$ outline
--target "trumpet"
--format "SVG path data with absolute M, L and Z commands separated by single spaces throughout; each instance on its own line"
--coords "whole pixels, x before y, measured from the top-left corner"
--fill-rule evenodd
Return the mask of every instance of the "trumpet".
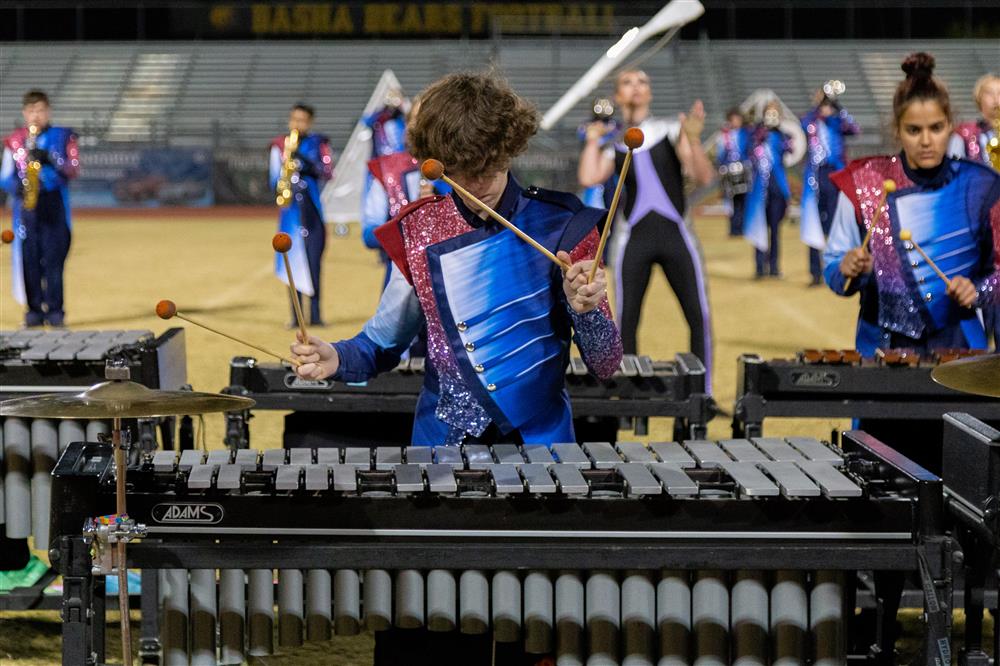
M 30 152 L 35 149 L 38 133 L 38 127 L 34 125 L 30 125 L 28 129 L 28 135 L 25 145 L 25 149 L 29 152 L 29 157 L 26 165 L 25 174 L 22 180 L 23 190 L 23 209 L 28 210 L 33 210 L 36 208 L 39 194 L 39 178 L 42 165 L 38 160 L 34 160 L 30 158 Z
M 994 118 L 993 122 L 994 136 L 987 142 L 986 151 L 992 166 L 995 170 L 1000 171 L 1000 112 Z
M 276 187 L 276 202 L 279 207 L 286 208 L 291 204 L 293 197 L 292 185 L 298 166 L 293 156 L 298 147 L 299 139 L 299 132 L 295 129 L 291 129 L 284 143 L 282 169 Z

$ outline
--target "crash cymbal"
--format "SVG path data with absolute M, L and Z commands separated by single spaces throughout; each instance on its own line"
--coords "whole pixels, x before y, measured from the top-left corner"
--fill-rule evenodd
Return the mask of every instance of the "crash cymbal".
M 227 395 L 186 391 L 173 391 L 153 390 L 132 381 L 106 381 L 98 384 L 78 394 L 50 394 L 7 400 L 0 403 L 0 416 L 11 417 L 50 418 L 137 418 L 184 415 L 241 410 L 251 408 L 256 403 L 252 399 Z
M 947 387 L 965 393 L 1000 398 L 1000 354 L 990 354 L 959 359 L 942 364 L 933 369 L 931 375 L 934 381 Z

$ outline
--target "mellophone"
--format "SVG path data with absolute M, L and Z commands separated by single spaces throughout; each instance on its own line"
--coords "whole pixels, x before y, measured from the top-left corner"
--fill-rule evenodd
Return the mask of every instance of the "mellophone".
M 762 422 L 767 416 L 917 419 L 935 419 L 950 411 L 959 411 L 987 420 L 1000 419 L 1000 400 L 957 392 L 933 381 L 931 371 L 941 363 L 986 353 L 978 350 L 942 349 L 923 354 L 904 349 L 878 350 L 874 357 L 863 357 L 855 350 L 812 350 L 800 351 L 795 358 L 766 360 L 755 354 L 744 354 L 738 359 L 737 388 L 733 430 L 736 436 L 759 436 L 762 432 Z
M 613 437 L 617 430 L 617 418 L 634 417 L 639 434 L 644 434 L 645 420 L 652 416 L 675 417 L 674 437 L 704 437 L 708 420 L 714 416 L 714 404 L 705 391 L 705 367 L 697 357 L 688 353 L 680 353 L 671 361 L 656 361 L 647 356 L 624 355 L 619 372 L 604 382 L 590 375 L 581 358 L 572 356 L 566 372 L 566 383 L 576 421 L 578 438 L 599 434 L 602 438 Z M 261 363 L 250 357 L 235 357 L 230 364 L 230 385 L 223 392 L 254 398 L 257 409 L 278 409 L 304 413 L 324 413 L 315 418 L 304 417 L 298 429 L 314 438 L 303 445 L 325 445 L 315 434 L 337 423 L 326 415 L 331 412 L 374 415 L 380 435 L 390 443 L 400 440 L 408 442 L 418 395 L 424 382 L 427 366 L 423 357 L 404 359 L 396 369 L 378 376 L 363 384 L 352 384 L 327 380 L 314 381 L 300 379 L 289 367 L 275 363 Z M 249 430 L 243 414 L 229 415 L 227 442 L 231 448 L 245 448 L 249 443 Z M 613 418 L 610 430 L 588 427 L 587 420 Z M 352 442 L 349 438 L 336 437 L 334 446 Z M 396 438 L 391 422 L 395 418 L 400 421 Z M 290 439 L 291 421 L 286 418 L 286 440 Z
M 948 539 L 942 536 L 942 481 L 863 432 L 845 432 L 841 449 L 809 438 L 769 438 L 676 442 L 555 444 L 551 446 L 375 447 L 333 448 L 158 452 L 129 468 L 129 515 L 147 526 L 145 539 L 129 544 L 129 566 L 164 570 L 164 664 L 241 663 L 245 656 L 272 653 L 277 568 L 278 640 L 283 646 L 371 628 L 424 626 L 433 631 L 491 632 L 497 641 L 522 641 L 530 653 L 555 653 L 557 664 L 678 663 L 701 656 L 706 662 L 841 664 L 846 650 L 845 616 L 855 605 L 843 573 L 861 569 L 919 570 L 928 594 L 927 651 L 947 647 L 950 582 Z M 103 626 L 89 619 L 94 584 L 88 542 L 79 531 L 85 519 L 114 511 L 113 478 L 108 448 L 80 442 L 72 444 L 54 472 L 53 545 L 65 575 L 66 594 L 78 612 L 64 611 L 69 634 L 85 639 L 79 650 L 94 649 L 86 639 Z

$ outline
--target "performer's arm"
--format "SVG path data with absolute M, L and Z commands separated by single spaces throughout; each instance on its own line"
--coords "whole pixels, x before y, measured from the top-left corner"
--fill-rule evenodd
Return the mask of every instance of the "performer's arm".
M 586 284 L 599 241 L 598 230 L 594 229 L 569 253 L 561 251 L 557 254 L 562 260 L 571 263 L 572 267 L 563 277 L 563 300 L 572 322 L 575 342 L 588 369 L 598 378 L 605 379 L 611 376 L 620 366 L 623 350 L 620 334 L 613 320 L 606 293 L 606 279 L 603 268 L 599 268 L 592 283 Z
M 965 140 L 957 133 L 953 133 L 949 141 L 947 152 L 948 155 L 957 158 L 965 158 L 967 155 L 967 150 Z
M 861 134 L 861 130 L 860 126 L 849 112 L 845 109 L 841 108 L 839 113 L 841 121 L 841 133 L 845 136 L 855 136 Z
M 366 193 L 362 208 L 361 220 L 362 228 L 362 238 L 365 246 L 371 249 L 379 249 L 381 245 L 374 233 L 376 228 L 388 221 L 389 202 L 384 188 L 379 180 L 369 175 L 371 181 Z
M 984 235 L 983 243 L 988 248 L 992 244 L 991 263 L 992 272 L 974 282 L 978 298 L 977 305 L 984 307 L 990 304 L 996 305 L 1000 303 L 1000 199 L 998 199 L 989 210 L 989 226 Z M 984 251 L 984 255 L 990 256 Z
M 614 167 L 613 148 L 609 145 L 605 150 L 601 145 L 601 141 L 607 129 L 606 125 L 598 120 L 587 126 L 585 143 L 580 158 L 578 168 L 578 182 L 581 187 L 588 188 L 603 184 L 613 175 Z
M 57 151 L 48 151 L 43 162 L 49 164 L 66 179 L 73 179 L 79 174 L 79 154 L 77 138 L 75 134 L 71 134 L 66 144 L 64 154 Z
M 5 147 L 3 151 L 2 162 L 0 162 L 0 187 L 13 196 L 18 196 L 20 193 L 21 182 L 18 176 L 15 162 L 12 153 L 9 148 Z
M 853 204 L 845 194 L 840 192 L 834 217 L 823 254 L 825 280 L 832 291 L 839 295 L 851 295 L 860 291 L 871 277 L 871 256 L 866 252 L 860 253 L 867 255 L 867 259 L 861 260 L 860 268 L 852 259 L 859 253 L 862 240 L 855 208 Z M 851 277 L 851 285 L 848 291 L 843 290 L 848 277 Z M 851 264 L 846 267 L 851 275 L 844 274 L 845 264 Z
M 295 152 L 295 157 L 301 165 L 299 171 L 304 176 L 310 176 L 322 182 L 330 180 L 332 176 L 333 164 L 331 151 L 327 142 L 323 141 L 319 147 L 318 155 L 312 155 L 300 152 Z
M 283 150 L 276 145 L 273 145 L 270 150 L 269 167 L 269 183 L 272 191 L 277 187 L 277 183 L 281 173 L 283 165 Z
M 393 265 L 390 280 L 382 294 L 377 311 L 355 337 L 330 344 L 312 336 L 307 344 L 298 343 L 292 346 L 291 351 L 303 365 L 296 370 L 300 377 L 315 379 L 331 377 L 335 380 L 350 382 L 366 381 L 377 374 L 394 368 L 417 334 L 423 321 L 423 314 L 413 286 L 409 284 L 397 267 Z
M 700 137 L 704 127 L 705 113 L 701 100 L 696 100 L 688 113 L 679 115 L 681 130 L 676 144 L 677 154 L 681 161 L 684 173 L 695 181 L 700 186 L 708 185 L 714 177 L 715 172 L 709 159 L 703 148 Z

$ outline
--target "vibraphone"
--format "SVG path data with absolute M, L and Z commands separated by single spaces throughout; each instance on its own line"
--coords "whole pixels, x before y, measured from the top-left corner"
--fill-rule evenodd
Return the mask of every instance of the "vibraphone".
M 941 480 L 863 432 L 848 432 L 841 450 L 809 438 L 669 442 L 556 444 L 551 446 L 369 447 L 290 449 L 158 452 L 129 470 L 129 515 L 147 525 L 147 537 L 128 546 L 130 567 L 164 569 L 164 664 L 230 664 L 273 652 L 274 572 L 277 568 L 278 641 L 285 645 L 357 632 L 360 628 L 425 627 L 433 631 L 491 632 L 497 641 L 522 641 L 530 653 L 555 653 L 557 665 L 650 664 L 842 664 L 845 658 L 845 610 L 855 607 L 843 574 L 860 568 L 920 571 L 927 594 L 926 664 L 949 650 L 950 540 L 942 535 Z M 54 470 L 58 501 L 53 508 L 54 547 L 64 580 L 64 664 L 75 664 L 93 649 L 104 622 L 91 614 L 94 584 L 87 540 L 80 534 L 85 518 L 113 512 L 113 473 L 107 447 L 75 442 Z
M 255 358 L 237 357 L 231 362 L 230 385 L 224 392 L 251 397 L 257 402 L 255 409 L 291 410 L 295 413 L 286 418 L 285 446 L 339 446 L 372 441 L 371 432 L 378 432 L 381 443 L 409 443 L 414 410 L 425 376 L 425 358 L 406 359 L 392 372 L 383 373 L 364 384 L 351 384 L 327 380 L 307 381 L 299 378 L 288 368 L 278 364 L 257 362 Z M 578 439 L 615 439 L 620 418 L 632 418 L 637 434 L 645 434 L 648 417 L 671 417 L 675 418 L 674 437 L 679 438 L 705 437 L 708 422 L 715 414 L 715 404 L 705 392 L 705 367 L 696 356 L 682 352 L 672 361 L 655 361 L 647 356 L 625 355 L 618 373 L 603 383 L 591 375 L 580 357 L 573 357 L 566 373 L 566 382 L 572 405 Z M 234 414 L 228 417 L 227 443 L 233 448 L 245 448 L 250 444 L 246 415 Z M 351 414 L 350 422 L 330 418 L 331 413 Z
M 0 399 L 55 392 L 80 392 L 103 380 L 105 364 L 112 359 L 129 367 L 133 380 L 152 388 L 177 388 L 187 380 L 183 329 L 173 328 L 156 338 L 150 331 L 101 331 L 29 330 L 0 332 Z M 6 536 L 18 539 L 32 536 L 40 549 L 48 545 L 52 470 L 58 458 L 71 442 L 87 441 L 96 442 L 100 436 L 109 432 L 109 423 L 101 421 L 0 418 L 0 524 L 4 524 Z M 40 590 L 32 588 L 0 596 L 0 608 L 21 608 L 34 606 L 41 602 Z
M 997 593 L 1000 576 L 1000 512 L 997 507 L 1000 496 L 1000 431 L 967 414 L 949 413 L 944 416 L 943 471 L 945 500 L 949 515 L 955 524 L 955 533 L 962 550 L 961 564 L 964 581 L 965 628 L 964 645 L 959 663 L 965 666 L 988 666 L 992 663 L 982 647 L 983 635 L 983 609 L 988 606 L 994 615 L 993 655 L 1000 655 L 1000 628 Z
M 915 419 L 935 419 L 950 411 L 961 411 L 986 420 L 1000 419 L 1000 401 L 958 392 L 936 383 L 931 379 L 931 370 L 940 363 L 978 353 L 974 351 L 945 349 L 924 356 L 907 350 L 880 351 L 874 358 L 862 357 L 855 350 L 805 350 L 792 359 L 775 359 L 766 361 L 756 354 L 743 354 L 738 361 L 737 392 L 733 428 L 735 436 L 761 436 L 763 420 L 769 416 L 822 418 Z

